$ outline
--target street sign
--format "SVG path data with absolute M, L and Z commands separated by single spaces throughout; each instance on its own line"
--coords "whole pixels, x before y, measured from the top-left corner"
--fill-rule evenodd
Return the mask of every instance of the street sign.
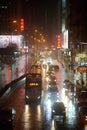
M 87 72 L 87 66 L 78 66 L 77 71 L 82 73 Z

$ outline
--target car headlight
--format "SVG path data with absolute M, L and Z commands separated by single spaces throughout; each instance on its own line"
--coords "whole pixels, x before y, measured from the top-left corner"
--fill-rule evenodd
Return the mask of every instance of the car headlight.
M 49 108 L 51 105 L 51 100 L 49 98 L 46 103 Z
M 63 87 L 64 86 L 67 84 L 63 83 Z
M 57 99 L 56 102 L 59 102 L 59 99 Z
M 30 99 L 28 98 L 30 97 L 26 96 L 27 99 Z
M 51 94 L 49 93 L 47 95 L 49 99 L 51 96 Z
M 51 111 L 54 113 L 55 113 L 55 110 Z
M 38 96 L 38 100 L 39 99 L 42 97 Z
M 57 92 L 57 97 L 59 97 L 59 94 Z
M 87 121 L 87 116 L 85 116 L 85 120 Z

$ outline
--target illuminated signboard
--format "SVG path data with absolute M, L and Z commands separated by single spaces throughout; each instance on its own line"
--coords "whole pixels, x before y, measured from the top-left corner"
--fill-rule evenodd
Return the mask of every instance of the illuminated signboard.
M 24 31 L 24 19 L 22 17 L 21 21 L 20 30 L 23 31 Z
M 61 47 L 61 37 L 62 36 L 58 35 L 57 40 L 58 43 L 57 48 L 60 49 Z
M 81 62 L 80 65 L 83 66 L 87 66 L 87 62 Z
M 10 43 L 15 44 L 19 47 L 17 48 L 21 48 L 23 45 L 23 36 L 21 35 L 0 35 L 0 48 L 6 48 L 9 44 Z
M 87 72 L 87 66 L 79 66 L 77 69 L 78 72 L 82 73 Z
M 63 39 L 62 44 L 62 48 L 68 49 L 68 30 L 67 30 L 63 32 Z

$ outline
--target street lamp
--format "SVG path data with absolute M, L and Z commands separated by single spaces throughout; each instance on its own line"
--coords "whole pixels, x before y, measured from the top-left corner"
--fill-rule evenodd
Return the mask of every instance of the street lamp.
M 13 41 L 12 42 L 13 39 L 12 38 L 13 34 L 17 32 L 17 22 L 18 21 L 14 20 L 12 22 L 12 26 L 11 39 L 11 44 Z
M 13 20 L 13 23 L 17 23 L 17 21 L 15 20 Z
M 13 23 L 12 26 L 12 33 L 15 32 L 17 32 L 17 22 L 18 21 L 14 20 L 11 22 Z

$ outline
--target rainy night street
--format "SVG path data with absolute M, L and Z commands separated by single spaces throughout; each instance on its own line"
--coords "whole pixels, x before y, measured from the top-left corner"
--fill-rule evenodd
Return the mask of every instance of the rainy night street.
M 0 0 L 0 130 L 87 130 L 87 1 L 85 0 Z
M 14 130 L 55 130 L 54 119 L 52 119 L 51 114 L 51 106 L 49 101 L 47 97 L 48 83 L 47 79 L 46 78 L 45 71 L 43 68 L 43 86 L 41 102 L 37 103 L 36 102 L 28 103 L 25 102 L 25 78 L 20 81 L 19 82 L 15 84 L 15 90 L 14 88 L 10 94 L 9 92 L 7 98 L 5 95 L 0 99 L 2 100 L 9 106 L 13 106 L 16 110 L 17 114 L 16 115 L 16 120 L 15 125 L 13 129 Z M 68 78 L 69 80 L 73 79 L 73 75 L 72 72 L 66 73 L 65 68 L 62 67 L 61 64 L 58 63 L 60 70 L 55 73 L 57 80 L 57 85 L 59 92 L 59 101 L 65 102 L 64 103 L 66 110 L 66 119 L 64 124 L 62 125 L 57 123 L 57 130 L 61 128 L 61 130 L 86 130 L 86 125 L 83 126 L 78 123 L 76 110 L 75 105 L 75 99 L 74 97 L 70 98 L 69 94 L 67 95 L 66 96 L 65 91 L 62 87 L 63 81 Z

